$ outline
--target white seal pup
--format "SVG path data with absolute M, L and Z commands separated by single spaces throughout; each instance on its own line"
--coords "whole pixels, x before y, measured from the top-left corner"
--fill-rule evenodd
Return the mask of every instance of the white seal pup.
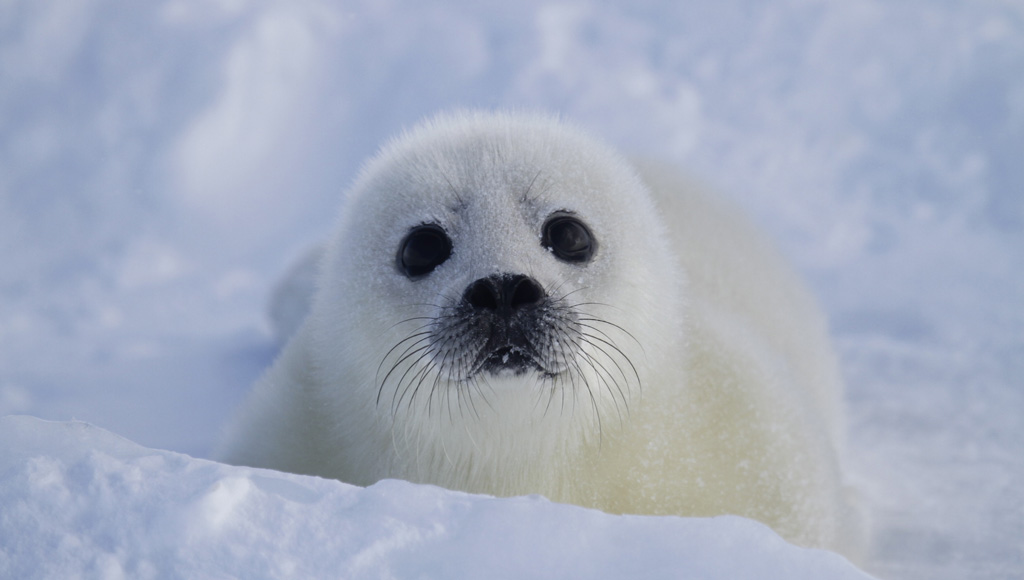
M 841 387 L 822 319 L 811 297 L 766 242 L 732 211 L 666 170 L 649 167 L 640 172 L 608 147 L 550 117 L 501 113 L 454 113 L 430 119 L 388 145 L 367 164 L 345 198 L 337 229 L 327 245 L 310 314 L 267 374 L 259 382 L 223 442 L 220 457 L 228 462 L 329 477 L 364 486 L 389 477 L 502 496 L 533 493 L 614 513 L 693 515 L 737 514 L 760 520 L 794 543 L 849 552 L 844 536 L 846 509 L 838 462 Z

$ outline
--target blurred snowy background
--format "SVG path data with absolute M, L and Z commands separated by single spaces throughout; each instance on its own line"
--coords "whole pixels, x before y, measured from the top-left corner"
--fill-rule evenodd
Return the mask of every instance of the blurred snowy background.
M 209 1 L 0 0 L 0 412 L 89 421 L 144 445 L 205 457 L 226 418 L 276 351 L 265 316 L 267 295 L 289 262 L 329 230 L 341 194 L 363 161 L 386 139 L 428 114 L 456 106 L 534 108 L 558 112 L 629 152 L 680 164 L 736 200 L 775 236 L 829 312 L 848 388 L 851 474 L 871 509 L 875 539 L 870 570 L 885 578 L 1019 578 L 1024 576 L 1024 5 L 1018 0 L 723 0 L 608 2 L 406 3 L 387 0 Z

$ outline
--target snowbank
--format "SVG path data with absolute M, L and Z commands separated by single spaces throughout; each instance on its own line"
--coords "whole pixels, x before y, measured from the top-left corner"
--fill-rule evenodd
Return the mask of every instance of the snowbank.
M 496 499 L 388 479 L 365 489 L 332 480 L 224 465 L 171 452 L 148 449 L 83 422 L 49 422 L 25 416 L 0 418 L 0 506 L 0 577 L 7 578 L 294 578 L 632 578 L 658 578 L 869 579 L 837 554 L 791 546 L 762 524 L 736 517 L 698 518 L 615 516 L 532 497 Z

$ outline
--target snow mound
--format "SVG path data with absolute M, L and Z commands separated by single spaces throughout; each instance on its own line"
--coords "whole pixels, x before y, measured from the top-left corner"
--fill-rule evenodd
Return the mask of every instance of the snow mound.
M 733 516 L 706 519 L 666 517 L 618 516 L 551 502 L 539 497 L 497 499 L 388 479 L 365 489 L 330 480 L 220 464 L 171 452 L 148 449 L 84 422 L 50 422 L 22 415 L 0 418 L 0 506 L 0 578 L 102 577 L 263 578 L 629 578 L 642 569 L 644 578 L 869 579 L 836 553 L 793 547 L 760 523 Z

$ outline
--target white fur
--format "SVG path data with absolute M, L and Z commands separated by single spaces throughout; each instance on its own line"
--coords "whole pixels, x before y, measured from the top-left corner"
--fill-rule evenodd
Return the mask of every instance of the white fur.
M 347 195 L 335 234 L 328 244 L 310 316 L 256 389 L 228 433 L 221 456 L 228 462 L 327 476 L 362 485 L 393 477 L 497 496 L 534 493 L 611 512 L 694 515 L 737 514 L 761 520 L 795 543 L 853 552 L 837 457 L 841 437 L 840 384 L 822 320 L 811 297 L 765 241 L 731 210 L 663 168 L 645 167 L 641 174 L 613 151 L 580 132 L 548 117 L 507 114 L 462 113 L 432 118 L 384 148 L 366 167 Z M 607 320 L 603 335 L 624 353 L 603 359 L 623 379 L 612 384 L 593 373 L 574 382 L 551 383 L 532 374 L 491 376 L 469 387 L 431 376 L 427 388 L 402 391 L 394 380 L 381 387 L 387 353 L 475 280 L 500 272 L 524 273 L 573 300 L 584 315 Z M 452 257 L 422 280 L 410 281 L 395 268 L 397 248 L 408 229 L 427 221 L 442 224 L 454 240 Z M 560 262 L 540 244 L 540 228 L 548 214 L 570 210 L 589 224 L 599 244 L 594 260 L 584 266 Z

